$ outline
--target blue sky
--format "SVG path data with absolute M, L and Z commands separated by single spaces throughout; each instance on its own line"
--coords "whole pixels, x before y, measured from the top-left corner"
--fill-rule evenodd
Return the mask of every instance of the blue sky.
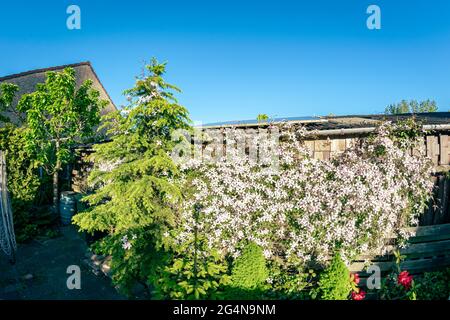
M 184 91 L 179 96 L 179 101 L 189 109 L 193 120 L 207 122 L 255 118 L 261 112 L 275 117 L 380 113 L 386 105 L 404 99 L 435 99 L 442 111 L 450 110 L 450 1 L 399 0 L 291 1 L 238 1 L 232 0 L 186 1 L 59 1 L 9 1 L 0 5 L 0 76 L 40 68 L 89 60 L 116 104 L 126 103 L 121 91 L 132 86 L 144 60 L 148 60 L 153 56 L 168 63 L 167 81 L 179 86 Z M 81 30 L 67 30 L 66 25 L 66 9 L 71 3 L 81 7 Z M 381 7 L 381 30 L 369 30 L 366 26 L 366 9 L 371 3 Z

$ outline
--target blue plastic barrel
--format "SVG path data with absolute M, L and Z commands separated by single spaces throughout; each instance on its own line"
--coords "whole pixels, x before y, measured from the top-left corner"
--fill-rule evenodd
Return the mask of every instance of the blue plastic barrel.
M 71 224 L 71 220 L 73 216 L 76 212 L 76 198 L 75 200 L 76 193 L 71 191 L 66 191 L 61 193 L 59 205 L 61 221 L 63 225 L 67 225 Z

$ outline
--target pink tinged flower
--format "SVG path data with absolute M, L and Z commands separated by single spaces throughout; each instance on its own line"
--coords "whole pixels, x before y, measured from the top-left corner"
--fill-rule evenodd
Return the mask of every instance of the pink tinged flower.
M 360 280 L 360 278 L 358 274 L 351 274 L 350 277 L 351 281 L 355 283 L 355 284 L 359 284 Z
M 365 299 L 366 293 L 365 291 L 361 290 L 359 292 L 353 291 L 351 295 L 353 300 L 361 300 Z
M 126 250 L 129 250 L 130 249 L 132 245 L 129 241 L 127 236 L 125 236 L 127 235 L 123 236 L 121 240 L 122 242 L 122 248 Z
M 123 249 L 128 250 L 130 249 L 132 245 L 131 244 L 130 242 L 127 242 L 122 244 Z
M 397 281 L 399 285 L 402 285 L 405 289 L 409 290 L 412 284 L 413 276 L 411 275 L 409 275 L 408 271 L 402 271 L 398 276 L 398 277 Z

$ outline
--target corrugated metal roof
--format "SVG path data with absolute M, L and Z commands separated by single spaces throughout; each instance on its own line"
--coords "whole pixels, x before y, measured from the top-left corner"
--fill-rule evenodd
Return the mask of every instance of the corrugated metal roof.
M 213 128 L 218 127 L 227 127 L 254 126 L 263 125 L 269 123 L 292 122 L 301 123 L 318 122 L 322 122 L 327 121 L 319 117 L 313 116 L 305 116 L 301 117 L 292 117 L 278 118 L 270 119 L 266 121 L 259 121 L 255 119 L 251 120 L 244 120 L 228 121 L 212 123 L 203 124 L 202 127 L 209 127 Z
M 351 128 L 366 128 L 375 127 L 378 122 L 385 121 L 391 121 L 395 122 L 410 118 L 414 118 L 423 124 L 428 125 L 450 124 L 450 112 L 435 112 L 431 113 L 406 114 L 388 115 L 383 114 L 369 115 L 355 115 L 335 116 L 313 117 L 294 117 L 278 118 L 267 121 L 258 122 L 257 120 L 230 121 L 213 123 L 200 126 L 204 128 L 249 127 L 264 126 L 270 123 L 290 122 L 303 124 L 307 129 L 312 130 L 348 129 Z

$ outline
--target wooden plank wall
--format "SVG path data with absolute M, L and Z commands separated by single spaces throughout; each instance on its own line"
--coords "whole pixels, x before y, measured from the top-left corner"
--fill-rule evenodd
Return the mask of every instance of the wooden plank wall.
M 361 138 L 352 136 L 346 137 L 329 137 L 325 139 L 306 140 L 306 144 L 312 153 L 313 157 L 317 159 L 328 159 L 332 156 L 340 153 L 354 146 L 359 142 Z M 424 137 L 422 143 L 419 147 L 421 149 L 426 150 L 426 155 L 431 158 L 438 171 L 444 171 L 449 169 L 450 161 L 449 133 L 444 134 L 428 135 Z M 411 150 L 412 153 L 417 153 L 419 150 Z
M 401 270 L 406 270 L 413 275 L 420 275 L 427 271 L 443 270 L 442 268 L 450 267 L 450 224 L 442 224 L 441 225 L 414 227 L 416 228 L 407 228 L 413 232 L 413 236 L 409 239 L 408 244 L 405 248 L 400 249 L 400 253 L 406 257 L 400 265 Z M 349 268 L 352 273 L 358 273 L 361 279 L 360 286 L 364 288 L 370 275 L 367 271 L 367 267 L 371 265 L 377 265 L 380 269 L 382 278 L 393 271 L 396 266 L 393 251 L 396 248 L 393 244 L 388 251 L 388 253 L 383 255 L 371 254 L 362 255 L 353 261 Z M 387 239 L 388 241 L 392 242 L 396 239 Z

